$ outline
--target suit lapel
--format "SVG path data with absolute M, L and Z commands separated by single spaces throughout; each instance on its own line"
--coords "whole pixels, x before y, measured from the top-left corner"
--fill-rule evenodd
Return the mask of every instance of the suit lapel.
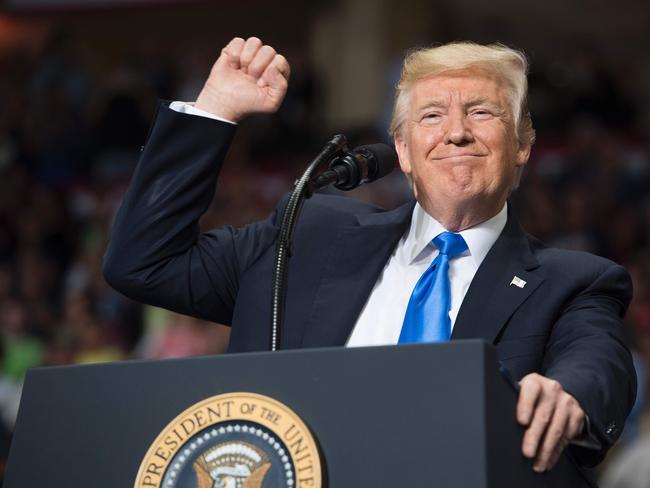
M 452 334 L 452 339 L 482 338 L 491 343 L 497 338 L 502 328 L 515 311 L 534 290 L 543 282 L 543 278 L 533 272 L 539 265 L 530 248 L 530 245 L 509 204 L 507 225 L 479 268 L 471 284 L 460 308 Z
M 301 347 L 331 346 L 344 345 L 379 275 L 383 269 L 399 240 L 404 234 L 410 222 L 414 202 L 410 202 L 392 211 L 360 216 L 357 225 L 341 227 L 338 233 L 337 240 L 330 253 L 309 318 L 304 330 Z

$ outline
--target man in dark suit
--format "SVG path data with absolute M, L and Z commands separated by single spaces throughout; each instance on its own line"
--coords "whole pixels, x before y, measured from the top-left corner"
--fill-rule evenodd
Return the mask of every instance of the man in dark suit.
M 636 384 L 630 354 L 622 339 L 621 323 L 631 295 L 630 276 L 619 266 L 597 256 L 548 248 L 523 232 L 506 200 L 527 161 L 534 134 L 526 106 L 526 60 L 522 54 L 505 47 L 458 43 L 414 52 L 405 60 L 391 129 L 402 169 L 410 179 L 417 200 L 390 212 L 341 197 L 315 196 L 306 203 L 295 236 L 282 343 L 285 348 L 387 344 L 425 339 L 433 326 L 445 339 L 482 338 L 496 345 L 501 361 L 521 385 L 516 418 L 526 428 L 522 450 L 539 472 L 550 469 L 568 443 L 591 436 L 603 446 L 599 449 L 571 447 L 581 464 L 595 465 L 617 438 L 634 400 Z M 268 346 L 269 301 L 274 247 L 284 203 L 268 218 L 240 229 L 226 228 L 199 234 L 197 221 L 213 199 L 216 178 L 236 126 L 247 114 L 277 111 L 286 91 L 289 69 L 286 59 L 256 38 L 233 39 L 223 50 L 195 104 L 162 105 L 117 218 L 103 267 L 107 282 L 134 299 L 232 326 L 230 351 L 266 350 Z M 440 324 L 427 323 L 430 299 L 441 282 Z M 457 252 L 448 255 L 442 237 L 455 239 Z

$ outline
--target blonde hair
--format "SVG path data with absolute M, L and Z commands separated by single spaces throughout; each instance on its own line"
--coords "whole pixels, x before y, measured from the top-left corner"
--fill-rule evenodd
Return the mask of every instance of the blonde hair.
M 393 113 L 389 130 L 390 135 L 395 138 L 402 129 L 407 115 L 410 99 L 410 89 L 414 83 L 422 79 L 448 71 L 474 67 L 482 69 L 496 76 L 506 87 L 519 143 L 532 145 L 535 139 L 535 133 L 527 106 L 527 81 L 528 61 L 523 53 L 499 43 L 487 45 L 482 45 L 471 42 L 454 42 L 436 47 L 419 48 L 410 52 L 404 61 L 399 82 L 396 87 Z

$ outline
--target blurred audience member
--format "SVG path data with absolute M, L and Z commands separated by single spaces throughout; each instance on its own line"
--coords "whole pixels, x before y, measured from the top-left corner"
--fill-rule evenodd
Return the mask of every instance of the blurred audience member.
M 216 324 L 177 314 L 161 309 L 147 306 L 147 326 L 138 350 L 140 357 L 155 359 L 173 358 L 224 353 L 228 345 L 229 329 L 225 326 Z

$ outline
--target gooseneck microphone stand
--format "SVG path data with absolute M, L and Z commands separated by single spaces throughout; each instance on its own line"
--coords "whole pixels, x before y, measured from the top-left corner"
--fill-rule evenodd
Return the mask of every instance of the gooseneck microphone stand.
M 327 163 L 346 149 L 346 138 L 342 135 L 336 135 L 328 142 L 324 148 L 311 163 L 299 179 L 295 183 L 284 212 L 276 246 L 276 256 L 273 270 L 272 293 L 271 326 L 271 335 L 270 339 L 271 351 L 278 351 L 281 346 L 282 328 L 286 296 L 286 283 L 288 271 L 288 260 L 291 256 L 291 247 L 294 230 L 298 215 L 305 199 L 310 197 L 313 189 L 311 183 L 313 175 L 321 165 Z

